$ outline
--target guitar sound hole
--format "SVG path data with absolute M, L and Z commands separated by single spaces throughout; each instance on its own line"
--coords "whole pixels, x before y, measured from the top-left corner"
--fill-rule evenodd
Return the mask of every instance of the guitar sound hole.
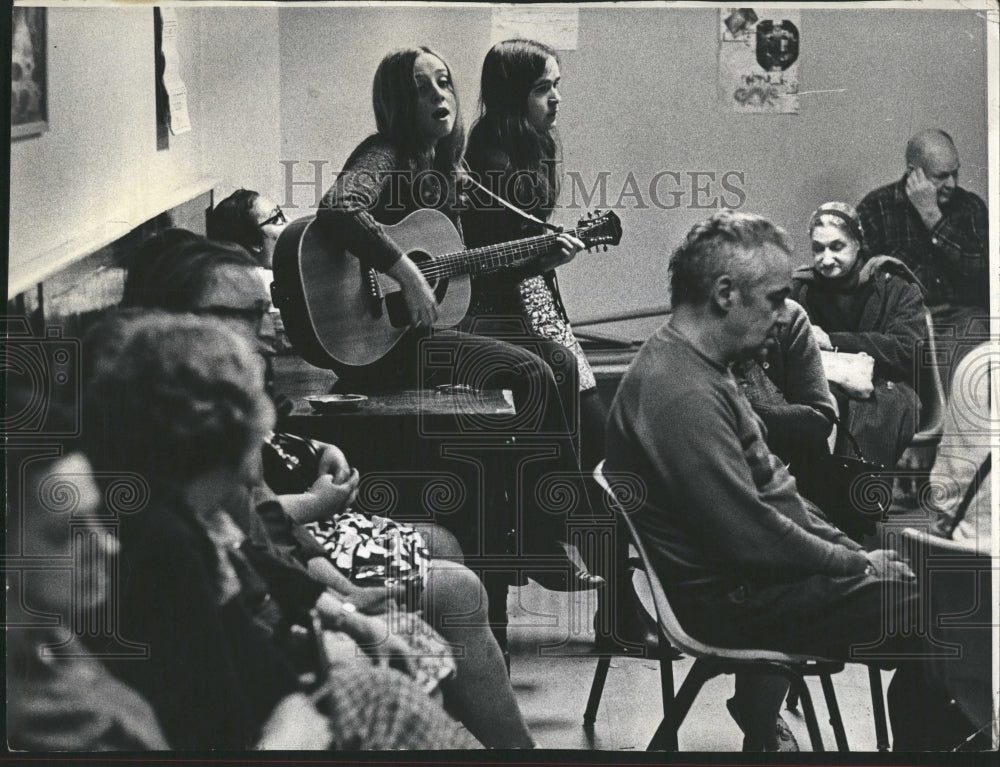
M 402 292 L 398 291 L 385 295 L 385 305 L 391 326 L 397 328 L 405 327 L 410 324 L 408 310 Z M 431 286 L 434 291 L 438 304 L 442 302 L 447 291 L 448 280 L 441 280 Z
M 386 296 L 385 303 L 390 323 L 393 327 L 398 328 L 405 327 L 409 324 L 409 312 L 401 292 L 395 292 Z

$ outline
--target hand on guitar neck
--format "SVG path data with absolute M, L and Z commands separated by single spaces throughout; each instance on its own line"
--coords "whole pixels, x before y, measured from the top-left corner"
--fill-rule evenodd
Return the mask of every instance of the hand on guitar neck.
M 583 241 L 568 233 L 559 233 L 550 251 L 538 257 L 536 261 L 538 273 L 543 273 L 564 265 L 572 261 L 576 254 L 586 247 Z
M 430 327 L 438 320 L 438 302 L 432 289 L 423 274 L 412 260 L 405 253 L 387 273 L 400 284 L 402 294 L 408 309 L 411 324 L 416 327 Z

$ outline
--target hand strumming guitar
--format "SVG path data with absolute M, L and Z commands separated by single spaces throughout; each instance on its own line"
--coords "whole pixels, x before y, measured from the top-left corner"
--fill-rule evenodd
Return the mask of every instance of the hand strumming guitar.
M 435 323 L 438 317 L 438 307 L 436 298 L 427 281 L 414 262 L 408 256 L 404 255 L 388 271 L 389 275 L 401 285 L 403 296 L 409 311 L 411 325 L 418 327 L 430 327 Z

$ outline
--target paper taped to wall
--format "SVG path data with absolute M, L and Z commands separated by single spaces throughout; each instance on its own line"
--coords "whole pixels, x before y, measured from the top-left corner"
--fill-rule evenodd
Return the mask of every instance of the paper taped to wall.
M 187 92 L 185 84 L 180 75 L 180 58 L 177 47 L 178 23 L 175 9 L 168 7 L 161 7 L 162 31 L 161 53 L 164 59 L 164 67 L 162 82 L 169 100 L 169 127 L 172 134 L 176 135 L 190 131 L 191 127 L 187 103 Z

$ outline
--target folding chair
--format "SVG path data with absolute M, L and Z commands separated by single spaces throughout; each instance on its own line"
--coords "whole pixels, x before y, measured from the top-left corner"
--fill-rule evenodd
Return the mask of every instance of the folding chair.
M 914 357 L 916 389 L 921 405 L 919 429 L 913 436 L 906 450 L 917 449 L 918 453 L 910 461 L 919 460 L 921 468 L 911 475 L 901 475 L 899 480 L 905 503 L 918 504 L 922 488 L 927 484 L 933 457 L 931 450 L 937 446 L 941 440 L 946 402 L 945 388 L 941 376 L 940 368 L 943 363 L 939 360 L 931 313 L 925 310 L 926 338 L 919 343 Z M 922 465 L 929 457 L 929 463 L 926 467 Z
M 678 750 L 678 731 L 699 691 L 705 682 L 721 674 L 740 672 L 777 673 L 787 678 L 802 702 L 807 728 L 814 751 L 824 751 L 823 744 L 811 696 L 803 678 L 808 675 L 819 676 L 827 705 L 838 751 L 849 750 L 842 720 L 831 677 L 845 667 L 842 662 L 816 657 L 759 649 L 736 649 L 711 646 L 689 636 L 680 625 L 629 515 L 620 504 L 614 491 L 603 475 L 603 461 L 594 470 L 595 480 L 601 485 L 617 518 L 626 525 L 633 544 L 639 553 L 656 610 L 659 632 L 661 689 L 664 716 L 646 750 Z M 599 661 L 585 715 L 585 724 L 593 724 L 610 664 L 610 657 L 602 657 Z M 669 647 L 673 647 L 696 660 L 679 690 L 675 693 Z

